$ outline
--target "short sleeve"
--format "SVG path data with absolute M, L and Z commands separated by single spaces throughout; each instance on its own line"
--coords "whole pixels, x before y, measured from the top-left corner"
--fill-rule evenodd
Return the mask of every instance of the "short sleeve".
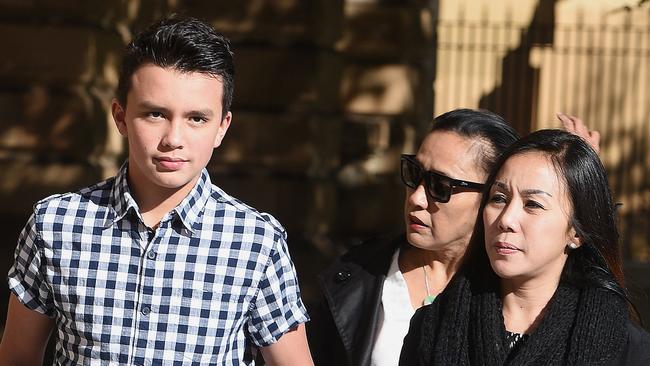
M 257 296 L 253 304 L 247 326 L 253 342 L 260 348 L 277 342 L 280 337 L 292 328 L 309 320 L 305 307 L 300 297 L 300 292 L 295 270 L 289 255 L 286 240 L 281 236 L 276 244 L 276 248 L 272 251 L 263 277 L 260 282 Z
M 14 263 L 10 268 L 8 274 L 8 280 L 9 288 L 24 305 L 30 309 L 46 315 L 52 317 L 54 312 L 53 299 L 50 289 L 45 279 L 42 260 L 42 252 L 43 242 L 37 228 L 37 214 L 33 213 L 20 234 L 14 256 Z

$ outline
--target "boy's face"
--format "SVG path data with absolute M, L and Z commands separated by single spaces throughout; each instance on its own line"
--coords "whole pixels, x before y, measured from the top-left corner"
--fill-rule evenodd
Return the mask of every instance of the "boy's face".
M 132 76 L 130 89 L 127 96 L 127 105 L 125 109 L 117 101 L 113 101 L 112 108 L 113 117 L 120 133 L 127 138 L 129 147 L 129 182 L 135 191 L 146 192 L 184 191 L 188 193 L 197 181 L 201 171 L 209 162 L 214 148 L 219 146 L 228 129 L 232 117 L 230 112 L 225 113 L 222 118 L 222 103 L 223 85 L 220 79 L 201 73 L 183 73 L 171 68 L 164 68 L 150 64 L 145 64 L 136 70 Z

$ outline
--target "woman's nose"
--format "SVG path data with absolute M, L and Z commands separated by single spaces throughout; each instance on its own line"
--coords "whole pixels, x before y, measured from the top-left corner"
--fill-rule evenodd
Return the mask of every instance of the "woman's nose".
M 516 226 L 517 211 L 512 203 L 507 203 L 503 208 L 499 216 L 498 220 L 498 224 L 500 229 L 505 232 L 511 232 L 515 230 Z
M 423 209 L 427 209 L 428 205 L 428 200 L 426 194 L 425 189 L 423 184 L 419 184 L 415 189 L 410 190 L 410 194 L 407 190 L 408 198 L 409 202 L 414 206 L 419 207 Z

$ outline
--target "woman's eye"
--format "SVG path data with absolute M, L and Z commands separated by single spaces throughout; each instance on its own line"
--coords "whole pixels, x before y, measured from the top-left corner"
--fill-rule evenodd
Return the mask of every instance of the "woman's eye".
M 506 197 L 502 194 L 498 193 L 494 193 L 496 194 L 491 195 L 489 201 L 491 203 L 505 203 L 506 201 Z
M 543 208 L 545 207 L 538 202 L 533 200 L 529 200 L 527 201 L 526 201 L 525 205 L 527 208 L 531 208 L 535 209 L 539 208 L 540 209 L 545 209 Z

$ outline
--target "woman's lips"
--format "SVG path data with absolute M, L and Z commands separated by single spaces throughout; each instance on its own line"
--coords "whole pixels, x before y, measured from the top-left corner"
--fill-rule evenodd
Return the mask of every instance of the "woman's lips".
M 493 246 L 498 254 L 505 255 L 509 255 L 514 254 L 521 251 L 520 249 L 513 245 L 509 243 L 503 242 L 496 242 Z
M 409 227 L 413 230 L 419 231 L 424 230 L 428 230 L 429 226 L 425 224 L 422 220 L 413 215 L 409 215 Z

